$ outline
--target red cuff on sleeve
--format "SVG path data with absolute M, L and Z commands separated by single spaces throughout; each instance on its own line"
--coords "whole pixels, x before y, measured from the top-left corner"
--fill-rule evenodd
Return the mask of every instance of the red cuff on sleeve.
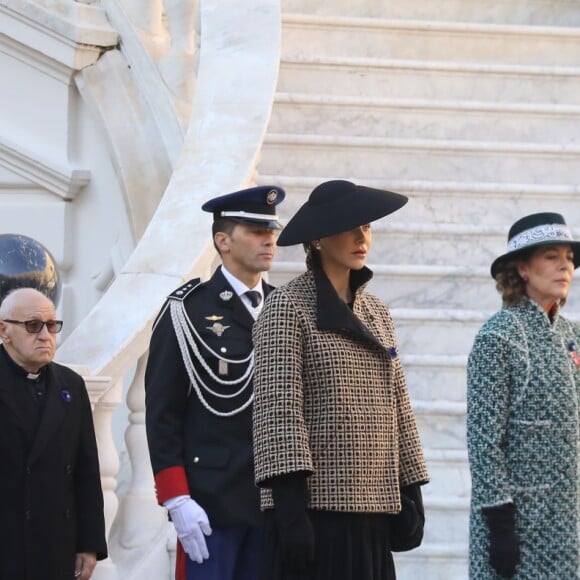
M 154 476 L 156 489 L 157 501 L 161 505 L 170 498 L 182 495 L 190 495 L 186 474 L 183 466 L 174 466 L 160 471 Z

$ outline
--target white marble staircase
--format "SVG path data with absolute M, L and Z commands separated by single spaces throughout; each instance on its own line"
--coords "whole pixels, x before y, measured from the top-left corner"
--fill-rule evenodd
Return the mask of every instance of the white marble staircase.
M 8 90 L 0 138 L 0 223 L 46 242 L 67 274 L 63 311 L 70 332 L 59 349 L 60 361 L 82 366 L 92 397 L 106 501 L 111 559 L 99 564 L 94 578 L 164 580 L 173 577 L 174 532 L 155 502 L 144 433 L 143 371 L 149 326 L 167 292 L 192 275 L 208 276 L 214 259 L 207 238 L 207 215 L 199 211 L 201 199 L 253 183 L 256 158 L 261 182 L 280 182 L 290 194 L 282 209 L 288 218 L 320 180 L 341 177 L 406 193 L 412 200 L 403 210 L 376 226 L 371 265 L 377 273 L 372 287 L 392 309 L 432 479 L 425 491 L 428 522 L 424 546 L 397 559 L 400 579 L 465 579 L 469 486 L 465 447 L 465 360 L 475 330 L 500 304 L 488 275 L 489 261 L 503 249 L 506 229 L 516 217 L 543 209 L 563 212 L 573 226 L 580 225 L 578 174 L 580 103 L 579 0 L 406 0 L 402 2 L 335 0 L 202 0 L 4 0 L 0 5 L 0 54 Z M 298 250 L 282 250 L 271 280 L 282 283 L 302 269 L 303 255 Z M 278 65 L 280 1 L 283 31 L 278 87 L 270 113 Z M 112 426 L 113 414 L 125 416 L 123 445 Z M 567 308 L 576 319 L 580 306 L 577 287 Z M 119 473 L 119 451 L 130 464 Z
M 277 92 L 259 163 L 260 182 L 279 182 L 290 195 L 280 211 L 289 218 L 316 184 L 326 179 L 343 178 L 404 193 L 411 198 L 406 208 L 376 225 L 369 264 L 376 272 L 371 288 L 391 307 L 432 478 L 431 484 L 424 489 L 427 521 L 424 545 L 417 550 L 397 557 L 398 576 L 403 579 L 467 579 L 467 521 L 470 487 L 465 440 L 465 362 L 476 330 L 501 305 L 488 271 L 492 259 L 504 250 L 507 228 L 517 217 L 537 211 L 560 211 L 572 225 L 580 226 L 580 3 L 569 1 L 444 1 L 414 0 L 399 3 L 334 1 L 282 0 L 282 52 Z M 281 249 L 271 279 L 277 285 L 304 269 L 301 248 Z M 569 301 L 568 314 L 578 319 L 580 300 L 578 289 Z

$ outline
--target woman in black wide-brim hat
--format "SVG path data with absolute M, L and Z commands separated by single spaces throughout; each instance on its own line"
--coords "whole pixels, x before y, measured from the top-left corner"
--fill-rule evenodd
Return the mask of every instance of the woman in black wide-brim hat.
M 509 231 L 507 251 L 493 262 L 491 272 L 505 307 L 489 319 L 477 334 L 468 362 L 467 437 L 472 483 L 472 496 L 470 516 L 470 577 L 484 580 L 502 578 L 534 580 L 541 578 L 579 578 L 579 442 L 580 328 L 560 315 L 567 298 L 574 271 L 580 264 L 580 242 L 574 241 L 562 215 L 555 213 L 537 213 L 518 220 Z
M 424 518 L 420 487 L 429 480 L 397 346 L 392 319 L 384 304 L 364 289 L 372 274 L 365 264 L 371 241 L 371 222 L 400 209 L 407 201 L 407 197 L 337 179 L 319 185 L 283 230 L 278 245 L 303 244 L 307 252 L 307 271 L 270 294 L 253 331 L 255 349 L 254 400 L 254 443 L 256 478 L 266 519 L 262 563 L 262 580 L 362 580 L 385 580 L 396 578 L 391 551 L 412 549 L 422 542 Z

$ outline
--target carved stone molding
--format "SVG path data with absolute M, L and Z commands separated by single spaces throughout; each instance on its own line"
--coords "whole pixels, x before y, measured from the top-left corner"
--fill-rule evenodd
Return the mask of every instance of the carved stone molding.
M 59 164 L 42 158 L 40 154 L 28 151 L 23 148 L 0 137 L 0 165 L 18 175 L 27 179 L 66 200 L 74 199 L 77 194 L 90 180 L 90 171 L 85 169 L 78 169 L 66 164 Z

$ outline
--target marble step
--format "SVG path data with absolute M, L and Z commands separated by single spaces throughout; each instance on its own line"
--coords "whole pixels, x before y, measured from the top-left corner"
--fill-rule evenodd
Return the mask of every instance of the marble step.
M 319 57 L 370 57 L 381 54 L 382 58 L 460 62 L 489 62 L 497 64 L 578 65 L 577 55 L 580 51 L 580 31 L 576 28 L 529 26 L 508 26 L 504 25 L 410 20 L 327 16 L 304 14 L 282 14 L 282 55 L 296 57 L 315 54 Z
M 471 495 L 471 481 L 466 447 L 453 448 L 449 449 L 444 448 L 440 449 L 428 447 L 428 442 L 422 441 L 425 459 L 431 481 L 421 489 L 426 501 L 430 501 L 431 496 L 439 497 L 443 496 L 468 501 Z
M 413 399 L 412 404 L 423 446 L 435 450 L 461 450 L 466 448 L 466 402 L 454 402 L 442 400 L 438 401 L 424 401 Z
M 442 308 L 468 308 L 474 305 L 488 309 L 500 309 L 501 299 L 495 288 L 495 284 L 489 273 L 489 268 L 450 266 L 402 265 L 383 265 L 372 259 L 368 264 L 375 276 L 369 285 L 368 290 L 379 297 L 389 308 L 429 308 L 435 306 Z M 270 273 L 269 280 L 277 287 L 305 269 L 302 263 L 277 262 Z M 448 239 L 446 253 L 450 264 L 455 256 L 455 250 L 449 250 L 453 243 Z
M 465 356 L 469 354 L 477 331 L 491 315 L 493 311 L 472 310 L 418 309 L 408 309 L 398 308 L 391 311 L 395 324 L 400 353 L 456 356 L 461 355 Z
M 441 101 L 426 99 L 390 99 L 303 93 L 299 94 L 277 93 L 267 131 L 274 133 L 304 134 L 401 138 L 448 139 L 463 139 L 487 141 L 508 141 L 573 143 L 580 141 L 580 106 L 525 103 L 509 103 L 477 101 Z
M 397 213 L 397 219 L 425 223 L 465 223 L 504 227 L 506 235 L 510 225 L 519 217 L 539 211 L 556 211 L 566 216 L 570 225 L 574 225 L 574 216 L 580 215 L 580 186 L 575 184 L 565 185 L 555 183 L 543 185 L 526 181 L 501 183 L 490 181 L 472 182 L 448 181 L 367 179 L 359 170 L 347 179 L 370 186 L 399 192 L 409 196 L 410 202 Z M 290 176 L 284 173 L 278 175 L 264 174 L 258 175 L 257 182 L 261 184 L 275 183 L 284 187 L 288 195 L 279 210 L 287 220 L 303 204 L 314 187 L 325 180 L 335 178 L 331 175 Z M 576 220 L 576 226 L 580 227 L 580 220 Z
M 349 178 L 357 174 L 363 162 L 366 179 L 387 179 L 391 180 L 418 179 L 444 180 L 453 178 L 467 182 L 486 181 L 491 175 L 497 182 L 530 181 L 537 183 L 552 183 L 555 175 L 561 184 L 577 184 L 580 179 L 580 145 L 569 145 L 529 143 L 512 143 L 467 141 L 349 137 L 273 134 L 266 134 L 261 155 L 260 170 L 272 174 L 283 173 L 294 175 L 330 174 L 337 178 Z
M 559 176 L 555 176 L 551 183 L 534 183 L 528 179 L 523 179 L 519 182 L 507 181 L 503 183 L 488 179 L 470 183 L 463 183 L 459 181 L 427 181 L 412 180 L 392 181 L 382 186 L 407 195 L 411 200 L 401 211 L 401 218 L 416 221 L 478 224 L 482 226 L 494 226 L 504 228 L 506 241 L 509 227 L 518 218 L 536 212 L 557 212 L 563 214 L 573 229 L 580 230 L 580 220 L 574 216 L 580 216 L 580 186 L 576 184 L 564 184 L 559 182 Z
M 409 392 L 412 400 L 435 401 L 464 402 L 466 397 L 466 373 L 467 355 L 445 355 L 409 354 L 402 352 L 401 357 L 405 371 Z
M 495 310 L 427 309 L 412 309 L 394 308 L 390 310 L 395 323 L 400 353 L 413 354 L 446 355 L 450 356 L 459 355 L 468 355 L 470 351 L 476 334 L 479 329 Z M 567 305 L 564 312 L 565 317 L 574 322 L 580 321 L 580 310 L 571 308 Z M 573 287 L 574 295 L 576 301 L 580 288 Z
M 374 276 L 367 289 L 377 296 L 393 311 L 397 309 L 428 309 L 437 308 L 452 311 L 459 311 L 476 307 L 491 312 L 501 309 L 501 297 L 495 287 L 495 281 L 490 277 L 489 266 L 482 267 L 426 265 L 416 262 L 412 264 L 384 265 L 372 260 L 368 265 L 373 270 Z M 280 286 L 305 270 L 302 262 L 284 262 L 277 260 L 270 272 L 269 279 L 273 285 Z M 573 283 L 567 300 L 566 311 L 580 311 L 580 284 Z M 469 246 L 463 250 L 451 239 L 446 239 L 447 248 L 442 249 L 450 263 L 464 250 L 469 258 Z
M 502 226 L 487 226 L 478 224 L 444 223 L 418 223 L 405 220 L 405 214 L 401 212 L 374 223 L 372 227 L 373 241 L 368 262 L 380 266 L 400 266 L 407 265 L 420 267 L 433 266 L 433 270 L 426 269 L 421 273 L 426 276 L 430 274 L 441 277 L 448 276 L 452 278 L 457 276 L 474 277 L 484 281 L 489 278 L 489 265 L 497 256 L 505 251 L 507 239 L 507 230 Z M 437 272 L 437 266 L 447 267 L 451 270 Z
M 478 267 L 398 266 L 374 266 L 371 262 L 370 266 L 375 275 L 369 289 L 385 302 L 389 308 L 439 308 L 459 310 L 477 307 L 489 311 L 499 310 L 502 305 L 502 299 L 490 274 L 488 266 L 482 268 Z M 567 298 L 565 314 L 571 311 L 576 312 L 580 311 L 580 283 L 573 281 Z M 449 254 L 454 255 L 453 241 L 449 239 Z
M 298 58 L 281 57 L 277 91 L 289 93 L 303 93 L 309 91 L 319 95 L 321 87 L 335 95 L 377 98 L 399 98 L 484 101 L 495 102 L 580 104 L 580 67 L 568 67 L 463 63 L 452 63 L 441 61 L 402 60 L 379 58 L 325 58 L 310 55 Z
M 499 310 L 502 305 L 501 297 L 490 274 L 488 266 L 482 268 L 478 267 L 396 266 L 374 266 L 371 262 L 370 266 L 375 275 L 369 289 L 383 300 L 391 309 L 400 308 L 420 308 L 469 309 L 475 307 L 489 311 Z M 573 282 L 567 298 L 566 311 L 580 311 L 580 284 Z M 455 250 L 452 240 L 448 240 L 448 252 L 453 260 Z M 495 254 L 500 255 L 504 250 Z
M 411 551 L 392 554 L 395 561 L 397 580 L 468 580 L 468 546 L 467 541 L 454 544 L 445 542 L 445 536 L 437 539 L 438 543 L 424 543 L 418 548 Z
M 446 494 L 442 496 L 426 496 L 424 502 L 426 520 L 425 525 L 423 542 L 427 545 L 439 543 L 443 541 L 453 544 L 467 545 L 468 541 L 468 528 L 469 498 L 457 498 Z
M 375 276 L 369 286 L 369 291 L 376 295 L 392 310 L 396 309 L 423 308 L 428 309 L 439 308 L 447 311 L 473 308 L 477 307 L 489 311 L 499 310 L 501 306 L 501 298 L 495 287 L 495 283 L 490 274 L 488 267 L 435 266 L 413 265 L 404 266 L 377 265 L 368 263 Z M 452 243 L 449 242 L 448 254 L 451 263 L 455 256 Z M 448 354 L 444 352 L 436 354 Z
M 368 289 L 378 296 L 390 309 L 403 308 L 431 308 L 460 309 L 476 307 L 488 310 L 500 309 L 501 305 L 501 298 L 495 287 L 495 281 L 490 277 L 489 268 L 444 266 L 385 266 L 369 264 L 375 275 Z M 448 241 L 447 253 L 451 263 L 455 255 L 452 241 Z
M 507 239 L 507 229 L 502 226 L 485 226 L 474 224 L 426 223 L 406 221 L 402 210 L 396 214 L 373 223 L 372 228 L 372 243 L 368 259 L 369 265 L 384 266 L 437 266 L 474 268 L 478 266 L 487 270 L 486 276 L 490 276 L 488 268 L 494 258 L 505 250 Z M 294 267 L 299 271 L 303 266 L 304 252 L 301 246 L 286 248 L 279 248 L 278 261 L 296 261 L 294 266 L 289 264 L 283 268 L 289 272 Z M 426 270 L 421 274 L 435 276 L 453 276 L 454 272 L 439 272 Z M 471 270 L 457 273 L 465 276 L 481 275 L 481 272 Z M 283 216 L 283 223 L 288 220 Z M 399 271 L 401 275 L 405 272 Z
M 550 1 L 542 0 L 471 0 L 441 0 L 437 2 L 430 0 L 405 0 L 405 2 L 352 2 L 352 0 L 318 0 L 314 3 L 310 0 L 282 0 L 281 7 L 283 13 L 292 13 L 313 14 L 335 16 L 333 15 L 394 19 L 414 19 L 421 20 L 515 24 L 551 25 L 574 26 L 580 24 L 580 8 L 577 3 L 565 0 Z

